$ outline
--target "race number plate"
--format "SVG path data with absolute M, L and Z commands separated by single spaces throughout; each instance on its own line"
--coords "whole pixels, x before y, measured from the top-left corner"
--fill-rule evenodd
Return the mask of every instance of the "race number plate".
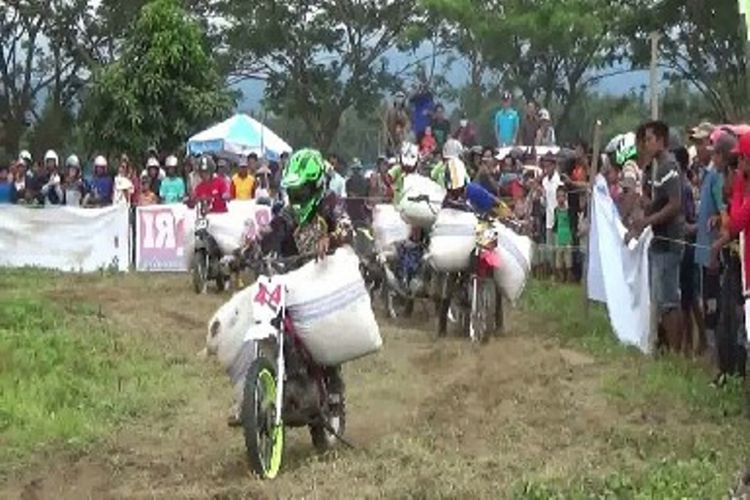
M 207 229 L 208 225 L 208 220 L 206 219 L 199 219 L 196 223 L 196 230 L 203 230 Z

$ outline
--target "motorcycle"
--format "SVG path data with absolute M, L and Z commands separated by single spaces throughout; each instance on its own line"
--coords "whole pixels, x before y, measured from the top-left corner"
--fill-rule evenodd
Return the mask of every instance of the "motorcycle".
M 262 478 L 275 478 L 279 472 L 283 459 L 285 432 L 286 427 L 308 427 L 314 447 L 320 452 L 331 448 L 337 439 L 345 442 L 342 437 L 345 429 L 346 415 L 343 387 L 339 399 L 332 401 L 329 392 L 331 384 L 325 368 L 314 362 L 297 335 L 286 310 L 286 290 L 283 273 L 288 263 L 304 257 L 283 260 L 268 257 L 263 259 L 265 271 L 260 274 L 258 281 L 259 290 L 253 300 L 255 325 L 246 333 L 245 342 L 254 342 L 255 356 L 246 376 L 243 401 L 240 414 L 248 459 L 254 472 Z
M 413 311 L 415 300 L 420 299 L 431 298 L 430 287 L 435 273 L 427 261 L 427 249 L 429 244 L 424 236 L 417 241 L 409 240 L 397 244 L 394 250 L 381 253 L 378 257 L 384 277 L 383 285 L 381 290 L 387 313 L 391 319 L 410 316 Z
M 224 291 L 229 280 L 228 260 L 224 259 L 221 250 L 213 237 L 209 234 L 208 206 L 208 202 L 201 201 L 196 204 L 195 239 L 195 248 L 191 263 L 191 271 L 194 290 L 198 294 L 206 293 L 209 281 L 214 280 L 219 293 Z
M 494 270 L 500 265 L 499 258 L 496 252 L 498 236 L 490 219 L 480 219 L 477 229 L 477 244 L 471 256 L 469 269 L 456 273 L 450 273 L 443 282 L 438 318 L 439 322 L 438 333 L 444 332 L 452 314 L 456 316 L 466 335 L 474 342 L 481 343 L 485 342 L 502 327 L 502 303 L 494 279 Z

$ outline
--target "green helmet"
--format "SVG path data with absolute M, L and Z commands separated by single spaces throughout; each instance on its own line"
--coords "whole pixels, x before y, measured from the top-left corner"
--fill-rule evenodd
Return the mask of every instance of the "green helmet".
M 292 155 L 284 171 L 281 186 L 287 193 L 291 207 L 298 221 L 303 224 L 309 221 L 312 217 L 318 204 L 325 194 L 325 162 L 320 152 L 312 149 L 302 149 Z
M 637 158 L 638 154 L 636 142 L 636 137 L 634 133 L 630 132 L 622 136 L 616 148 L 616 161 L 618 165 L 622 166 L 626 161 Z

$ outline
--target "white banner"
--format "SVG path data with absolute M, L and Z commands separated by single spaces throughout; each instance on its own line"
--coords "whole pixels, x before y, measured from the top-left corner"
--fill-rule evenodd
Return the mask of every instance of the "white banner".
M 596 179 L 593 195 L 593 215 L 590 227 L 588 290 L 590 299 L 606 302 L 612 328 L 621 342 L 638 347 L 643 353 L 650 353 L 651 347 L 649 339 L 650 335 L 651 303 L 650 299 L 648 250 L 652 237 L 652 230 L 648 227 L 638 241 L 631 241 L 627 247 L 624 242 L 624 237 L 627 231 L 620 219 L 615 205 L 609 194 L 604 176 L 599 175 Z
M 91 272 L 104 268 L 111 268 L 121 271 L 127 271 L 130 263 L 128 208 L 123 206 L 94 209 L 63 207 L 30 208 L 13 205 L 0 205 L 0 266 L 11 267 L 32 266 L 66 271 Z

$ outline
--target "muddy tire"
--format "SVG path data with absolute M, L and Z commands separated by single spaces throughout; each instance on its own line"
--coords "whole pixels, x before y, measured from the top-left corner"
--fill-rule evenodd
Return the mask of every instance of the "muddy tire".
M 241 408 L 241 420 L 244 433 L 247 456 L 251 469 L 262 479 L 272 479 L 278 474 L 282 462 L 284 447 L 284 425 L 275 426 L 275 417 L 276 411 L 275 404 L 277 385 L 275 370 L 273 365 L 266 357 L 259 357 L 253 361 L 246 376 L 243 400 Z
M 477 293 L 476 304 L 471 309 L 469 320 L 474 330 L 475 336 L 475 340 L 480 343 L 484 343 L 488 341 L 490 337 L 495 334 L 496 326 L 496 305 L 497 295 L 495 283 L 492 278 L 477 278 Z
M 196 294 L 205 294 L 207 289 L 208 275 L 208 266 L 207 257 L 205 251 L 200 250 L 195 252 L 191 260 L 191 271 L 193 288 Z

